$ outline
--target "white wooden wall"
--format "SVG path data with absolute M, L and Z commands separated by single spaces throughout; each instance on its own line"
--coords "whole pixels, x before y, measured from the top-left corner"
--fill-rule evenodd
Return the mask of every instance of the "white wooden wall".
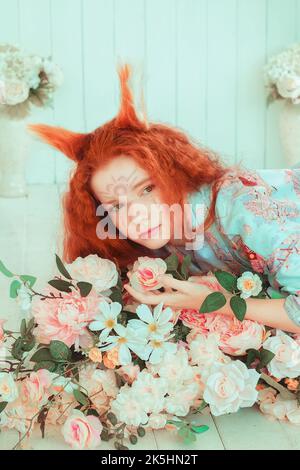
M 223 154 L 228 162 L 241 161 L 250 168 L 279 168 L 285 166 L 280 147 L 277 125 L 279 102 L 267 109 L 261 68 L 268 57 L 300 39 L 300 0 L 0 0 L 0 42 L 17 42 L 31 51 L 44 55 L 53 55 L 54 60 L 63 67 L 66 82 L 56 95 L 54 109 L 34 110 L 31 121 L 60 125 L 79 131 L 92 130 L 114 116 L 118 111 L 119 93 L 116 64 L 126 60 L 143 68 L 145 97 L 150 120 L 164 122 L 180 127 L 204 144 Z M 27 170 L 28 181 L 32 183 L 48 183 L 66 181 L 70 165 L 64 156 L 34 141 Z

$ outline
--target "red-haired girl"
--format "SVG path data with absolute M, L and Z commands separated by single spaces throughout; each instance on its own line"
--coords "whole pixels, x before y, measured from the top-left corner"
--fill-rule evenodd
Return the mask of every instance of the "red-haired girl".
M 75 162 L 68 189 L 63 198 L 65 230 L 63 259 L 69 263 L 78 258 L 93 254 L 115 261 L 122 270 L 135 261 L 139 256 L 164 257 L 174 252 L 192 255 L 194 273 L 205 274 L 219 268 L 239 275 L 250 270 L 266 274 L 273 292 L 281 292 L 282 298 L 248 298 L 246 318 L 290 332 L 300 333 L 300 170 L 264 171 L 264 178 L 258 172 L 246 170 L 239 165 L 227 167 L 216 154 L 200 146 L 182 131 L 164 124 L 147 122 L 143 109 L 143 119 L 138 117 L 129 83 L 131 67 L 127 64 L 118 69 L 121 93 L 121 104 L 118 116 L 89 133 L 75 133 L 63 128 L 39 124 L 30 125 L 29 129 Z M 206 296 L 213 291 L 196 283 L 164 277 L 165 292 L 140 293 L 127 284 L 127 291 L 140 302 L 155 305 L 161 302 L 175 308 L 199 308 Z M 226 290 L 227 304 L 218 312 L 228 315 L 234 315 L 229 305 L 230 294 Z

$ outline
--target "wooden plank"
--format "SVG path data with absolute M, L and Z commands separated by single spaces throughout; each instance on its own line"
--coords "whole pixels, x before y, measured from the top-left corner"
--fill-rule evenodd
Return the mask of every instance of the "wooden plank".
M 214 421 L 226 449 L 235 450 L 286 450 L 299 449 L 299 441 L 295 443 L 285 430 L 285 424 L 278 421 L 271 421 L 257 409 L 254 407 L 242 409 L 237 413 L 214 417 Z M 299 433 L 299 427 L 294 425 L 294 433 Z
M 216 151 L 220 153 L 223 159 L 228 163 L 234 163 L 236 159 L 236 101 L 237 59 L 237 43 L 236 39 L 237 29 L 237 4 L 236 0 L 224 0 L 221 2 L 217 0 L 209 0 L 208 5 L 207 30 L 208 32 L 208 57 L 207 72 L 208 76 L 207 93 L 208 106 L 207 121 L 207 144 Z
M 145 0 L 146 30 L 145 38 L 146 58 L 145 83 L 145 99 L 148 115 L 150 121 L 161 122 L 172 125 L 176 124 L 176 118 L 177 114 L 176 109 L 176 36 L 176 2 L 173 0 L 165 0 L 162 2 L 159 0 Z
M 53 56 L 55 61 L 62 66 L 65 78 L 64 84 L 57 92 L 55 96 L 55 124 L 66 128 L 76 132 L 82 132 L 85 130 L 84 107 L 84 79 L 82 63 L 82 34 L 83 28 L 82 17 L 82 4 L 81 0 L 52 0 L 52 15 L 53 47 Z M 60 182 L 68 178 L 74 165 L 66 156 L 56 151 L 56 181 Z
M 0 18 L 0 43 L 10 43 L 19 44 L 20 37 L 19 36 L 19 0 L 10 0 L 8 3 L 7 0 L 0 0 L 0 9 L 1 13 Z
M 83 53 L 85 108 L 85 115 L 87 130 L 92 130 L 114 117 L 118 108 L 118 81 L 115 58 L 114 6 L 114 2 L 108 2 L 105 0 L 84 0 L 83 5 Z
M 50 21 L 51 9 L 51 0 L 26 0 L 26 2 L 19 2 L 20 6 L 20 40 L 22 45 L 28 53 L 39 55 L 46 58 L 52 55 L 52 34 Z M 54 150 L 40 141 L 30 134 L 32 143 L 30 150 L 30 155 L 26 167 L 26 178 L 29 183 L 54 183 L 55 177 L 55 161 Z M 53 109 L 49 107 L 41 108 L 33 106 L 28 121 L 32 123 L 40 122 L 49 124 L 53 124 Z
M 200 424 L 209 426 L 209 430 L 204 433 L 197 436 L 197 440 L 190 444 L 185 444 L 179 436 L 178 437 L 177 431 L 155 430 L 154 433 L 157 442 L 158 450 L 224 450 L 224 447 L 221 440 L 217 429 L 211 416 L 209 415 L 201 415 L 194 419 L 196 420 L 194 421 Z
M 239 0 L 237 4 L 238 10 L 237 54 L 237 78 L 236 83 L 237 105 L 236 135 L 237 137 L 236 158 L 238 162 L 241 161 L 247 168 L 262 168 L 264 160 L 265 134 L 264 128 L 266 107 L 266 92 L 264 87 L 263 72 L 263 68 L 265 60 L 266 40 L 266 0 Z M 255 35 L 253 29 L 255 23 Z
M 206 127 L 207 99 L 206 89 L 207 83 L 207 0 L 178 0 L 177 19 L 177 87 L 177 126 L 180 127 L 194 139 L 200 143 L 205 145 L 207 131 Z

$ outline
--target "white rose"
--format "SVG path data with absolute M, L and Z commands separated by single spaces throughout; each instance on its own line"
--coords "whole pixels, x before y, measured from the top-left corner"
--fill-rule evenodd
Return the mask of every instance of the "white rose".
M 28 85 L 24 82 L 19 80 L 14 80 L 7 83 L 6 82 L 5 89 L 5 93 L 4 100 L 6 105 L 14 106 L 27 100 L 29 95 L 29 89 Z
M 252 407 L 257 398 L 258 394 L 256 387 L 260 375 L 253 369 L 247 369 L 245 364 L 238 360 L 227 364 L 215 364 L 211 369 L 205 380 L 205 388 L 203 396 L 204 400 L 208 403 L 212 414 L 218 416 L 223 414 L 237 412 L 241 407 Z
M 250 297 L 251 296 L 255 296 L 259 294 L 261 292 L 262 288 L 262 283 L 260 277 L 256 274 L 251 273 L 253 272 L 244 272 L 237 280 L 237 288 L 242 292 L 241 294 L 241 298 L 246 299 Z
M 276 335 L 268 338 L 263 344 L 264 348 L 274 353 L 276 355 L 267 366 L 269 373 L 278 379 L 287 378 L 297 378 L 300 374 L 300 345 L 296 341 L 286 334 L 279 330 L 277 330 Z
M 91 283 L 99 293 L 107 290 L 117 285 L 118 279 L 118 272 L 114 263 L 110 260 L 101 258 L 96 255 L 91 254 L 84 258 L 78 257 L 72 264 L 66 264 L 66 268 L 72 277 L 78 281 L 81 281 Z
M 18 398 L 18 389 L 12 373 L 0 373 L 0 393 L 1 401 L 8 402 L 12 402 Z

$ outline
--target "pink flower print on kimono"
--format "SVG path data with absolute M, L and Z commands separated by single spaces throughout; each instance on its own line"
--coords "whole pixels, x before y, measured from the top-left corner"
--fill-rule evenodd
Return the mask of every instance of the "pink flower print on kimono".
M 274 283 L 274 287 L 293 294 L 300 295 L 300 234 L 294 233 L 288 236 L 273 252 L 268 261 L 269 269 L 269 273 L 275 276 Z
M 258 273 L 264 274 L 265 271 L 267 266 L 267 260 L 247 246 L 243 241 L 241 236 L 239 235 L 235 235 L 237 236 L 233 237 L 233 241 L 239 250 L 248 260 L 253 270 L 254 271 Z M 245 223 L 244 227 L 245 233 L 247 230 L 247 226 Z M 249 230 L 250 226 L 248 226 L 248 233 L 252 233 Z
M 205 236 L 210 246 L 211 246 L 217 257 L 219 259 L 225 263 L 229 267 L 231 272 L 234 273 L 239 273 L 241 269 L 241 267 L 240 263 L 235 260 L 232 255 L 228 249 L 223 249 L 215 236 L 209 231 L 205 232 Z M 227 236 L 225 234 L 225 233 L 223 235 Z
M 300 197 L 300 170 L 296 170 L 292 171 L 288 170 L 287 171 L 290 175 L 290 179 L 293 185 L 294 189 L 295 192 L 298 197 Z
M 248 192 L 254 197 L 251 200 L 244 202 L 245 207 L 255 215 L 263 217 L 266 221 L 270 221 L 270 222 L 275 220 L 281 223 L 285 222 L 287 217 L 291 218 L 295 217 L 299 217 L 299 211 L 296 204 L 292 201 L 288 200 L 283 201 L 275 200 L 269 197 L 268 193 L 260 187 L 254 189 Z

